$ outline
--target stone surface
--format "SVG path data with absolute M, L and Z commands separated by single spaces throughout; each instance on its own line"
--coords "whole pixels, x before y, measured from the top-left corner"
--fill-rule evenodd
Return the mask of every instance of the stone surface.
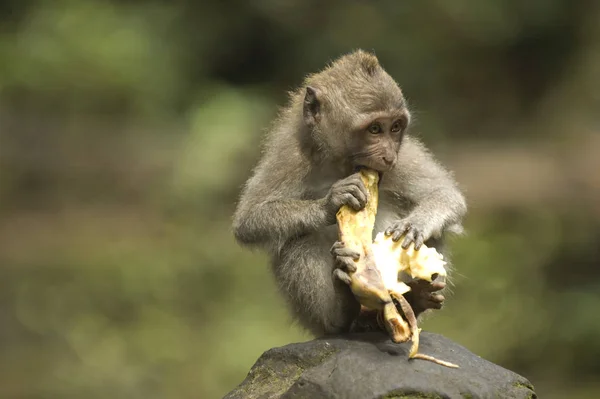
M 385 335 L 377 333 L 359 334 L 319 339 L 272 349 L 264 353 L 253 366 L 245 380 L 234 390 L 225 396 L 226 399 L 297 399 L 342 398 L 346 399 L 437 398 L 536 398 L 532 385 L 526 378 L 485 360 L 450 340 L 437 334 L 421 332 L 420 352 L 457 364 L 461 367 L 455 370 L 420 359 L 406 360 L 410 343 L 394 344 Z

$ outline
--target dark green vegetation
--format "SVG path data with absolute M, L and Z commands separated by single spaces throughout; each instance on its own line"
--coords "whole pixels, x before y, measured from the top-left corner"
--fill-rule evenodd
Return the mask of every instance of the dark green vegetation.
M 208 1 L 0 0 L 0 337 L 0 397 L 37 398 L 217 398 L 234 388 L 265 349 L 310 338 L 291 326 L 270 278 L 265 257 L 236 247 L 230 231 L 230 218 L 239 189 L 259 153 L 257 141 L 289 90 L 307 73 L 320 69 L 329 59 L 358 47 L 375 50 L 383 65 L 402 85 L 417 118 L 412 132 L 419 135 L 456 174 L 469 199 L 468 236 L 455 242 L 456 287 L 443 312 L 427 320 L 422 327 L 445 335 L 487 359 L 529 378 L 541 398 L 596 398 L 600 393 L 600 317 L 600 202 L 598 93 L 600 62 L 600 2 L 588 1 L 399 1 L 326 3 L 313 1 Z

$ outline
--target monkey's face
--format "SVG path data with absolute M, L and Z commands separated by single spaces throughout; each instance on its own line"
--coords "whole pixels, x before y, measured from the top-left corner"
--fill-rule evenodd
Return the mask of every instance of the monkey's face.
M 349 136 L 349 148 L 350 160 L 354 167 L 364 166 L 382 172 L 386 172 L 393 169 L 397 161 L 399 151 L 408 123 L 408 113 L 404 110 L 389 112 L 390 111 L 366 114 L 361 117 L 359 122 L 352 128 L 352 132 Z
M 366 53 L 358 53 L 353 56 L 346 57 L 326 70 L 309 78 L 304 92 L 303 111 L 304 121 L 309 130 L 316 149 L 323 152 L 330 159 L 342 162 L 344 167 L 367 167 L 383 173 L 392 170 L 396 164 L 399 150 L 410 116 L 401 90 L 392 77 L 383 70 L 374 56 Z

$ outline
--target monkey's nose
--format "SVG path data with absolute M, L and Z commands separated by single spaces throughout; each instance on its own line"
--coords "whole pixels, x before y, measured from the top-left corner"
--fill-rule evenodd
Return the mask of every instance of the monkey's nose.
M 393 165 L 394 161 L 394 159 L 395 158 L 391 157 L 384 156 L 383 159 L 384 163 L 388 166 L 389 166 Z

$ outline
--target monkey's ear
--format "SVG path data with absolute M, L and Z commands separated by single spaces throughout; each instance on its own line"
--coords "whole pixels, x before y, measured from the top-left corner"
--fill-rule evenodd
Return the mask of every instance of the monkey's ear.
M 318 97 L 319 95 L 318 91 L 313 87 L 307 86 L 304 100 L 303 109 L 303 114 L 305 122 L 309 126 L 313 126 L 317 124 L 320 119 L 321 115 L 321 105 Z
M 364 71 L 370 76 L 374 76 L 380 66 L 378 59 L 374 53 L 368 52 L 363 52 L 362 55 L 361 64 Z

